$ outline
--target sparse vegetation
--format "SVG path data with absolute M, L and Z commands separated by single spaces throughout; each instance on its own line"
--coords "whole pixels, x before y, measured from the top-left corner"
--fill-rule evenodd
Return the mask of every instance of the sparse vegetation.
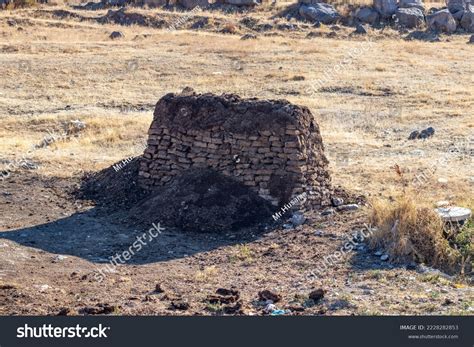
M 385 249 L 395 261 L 424 263 L 433 266 L 452 271 L 460 270 L 461 255 L 459 251 L 452 248 L 443 234 L 444 226 L 440 218 L 432 208 L 420 206 L 409 193 L 405 193 L 393 203 L 376 201 L 372 204 L 373 208 L 370 222 L 378 228 L 373 234 L 370 240 L 371 247 Z

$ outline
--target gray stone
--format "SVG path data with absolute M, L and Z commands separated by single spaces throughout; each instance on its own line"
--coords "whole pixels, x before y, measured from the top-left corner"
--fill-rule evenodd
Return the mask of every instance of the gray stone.
M 123 38 L 124 36 L 123 32 L 115 31 L 111 33 L 109 37 L 111 39 L 116 39 Z
M 442 207 L 440 208 L 436 208 L 435 210 L 439 215 L 443 221 L 450 222 L 461 222 L 466 220 L 470 218 L 472 214 L 472 212 L 469 208 L 459 207 Z
M 444 9 L 427 16 L 427 22 L 429 30 L 434 30 L 440 32 L 451 33 L 455 32 L 457 25 L 456 21 L 448 9 Z
M 335 210 L 331 208 L 330 208 L 328 209 L 327 209 L 321 212 L 322 217 L 323 216 L 332 215 L 335 213 Z
M 474 8 L 473 6 L 469 6 L 468 10 L 464 11 L 460 23 L 461 27 L 467 32 L 472 33 L 474 33 Z
M 459 12 L 452 13 L 454 19 L 459 22 L 459 20 L 460 22 L 464 14 L 464 11 L 457 11 Z
M 390 18 L 396 11 L 398 7 L 397 4 L 396 0 L 374 0 L 374 7 L 383 18 Z
M 379 258 L 383 261 L 387 261 L 389 258 L 389 256 L 385 254 L 383 255 Z
M 306 219 L 302 212 L 296 212 L 292 215 L 291 219 L 291 223 L 295 226 L 303 225 Z
M 449 11 L 449 12 L 454 13 L 461 11 L 463 11 L 467 9 L 467 5 L 469 2 L 470 1 L 462 0 L 446 0 L 446 4 Z
M 399 8 L 395 15 L 398 22 L 401 26 L 408 28 L 414 28 L 422 26 L 424 23 L 424 16 L 422 11 L 418 8 L 412 7 L 414 8 Z
M 469 44 L 474 44 L 474 35 L 472 35 L 469 40 L 468 43 Z M 471 181 L 473 181 L 474 183 L 474 177 L 471 177 Z
M 400 8 L 417 8 L 423 11 L 425 11 L 425 8 L 422 0 L 400 0 L 398 6 Z
M 342 205 L 343 205 L 344 201 L 342 198 L 336 197 L 334 197 L 330 200 L 332 201 L 332 205 L 336 207 Z
M 227 4 L 238 6 L 254 6 L 259 5 L 259 2 L 256 0 L 225 0 L 223 1 Z
M 366 23 L 372 25 L 376 24 L 379 21 L 380 17 L 378 12 L 372 8 L 368 7 L 362 7 L 357 10 L 355 14 L 355 18 L 364 23 Z
M 241 41 L 242 40 L 257 39 L 257 36 L 255 34 L 249 33 L 244 35 L 241 37 Z
M 362 24 L 358 23 L 356 26 L 356 28 L 354 32 L 353 33 L 353 34 L 362 35 L 367 34 L 367 30 Z
M 143 4 L 148 6 L 149 7 L 159 7 L 167 5 L 168 1 L 166 0 L 143 0 Z
M 349 204 L 345 205 L 342 205 L 337 207 L 337 210 L 342 212 L 347 211 L 354 211 L 359 209 L 359 205 L 355 204 Z
M 199 6 L 200 8 L 204 8 L 208 6 L 209 4 L 208 0 L 178 0 L 178 3 L 182 6 L 187 9 L 193 9 Z
M 332 24 L 336 22 L 340 18 L 339 14 L 333 6 L 328 4 L 322 3 L 319 3 L 311 5 L 301 5 L 299 9 L 299 13 L 304 19 L 315 22 L 315 21 L 320 22 L 324 24 Z

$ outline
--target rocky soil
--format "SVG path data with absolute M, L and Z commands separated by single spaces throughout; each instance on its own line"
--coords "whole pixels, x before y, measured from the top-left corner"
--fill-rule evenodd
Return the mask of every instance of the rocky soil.
M 285 224 L 260 232 L 251 230 L 244 235 L 182 232 L 160 225 L 166 229 L 127 261 L 117 266 L 108 265 L 109 258 L 128 249 L 148 228 L 126 226 L 117 214 L 111 215 L 105 207 L 95 206 L 94 202 L 75 199 L 72 194 L 81 183 L 75 179 L 49 181 L 32 173 L 25 173 L 0 186 L 0 198 L 2 209 L 0 244 L 2 255 L 0 259 L 0 313 L 10 315 L 20 314 L 75 315 L 87 314 L 208 315 L 236 314 L 255 315 L 279 314 L 298 315 L 330 315 L 427 314 L 473 314 L 472 288 L 455 278 L 425 267 L 412 264 L 394 264 L 362 243 L 318 278 L 307 276 L 318 261 L 340 249 L 353 231 L 365 229 L 365 210 L 324 215 L 314 213 L 301 225 Z M 106 276 L 99 282 L 96 274 L 101 271 Z

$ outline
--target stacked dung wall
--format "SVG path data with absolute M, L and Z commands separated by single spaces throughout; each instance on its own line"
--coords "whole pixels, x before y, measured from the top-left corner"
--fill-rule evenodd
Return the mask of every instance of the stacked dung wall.
M 308 108 L 293 105 L 283 100 L 270 100 L 242 99 L 235 95 L 194 94 L 191 90 L 180 94 L 167 94 L 157 103 L 152 124 L 149 130 L 148 146 L 144 153 L 140 166 L 140 185 L 147 189 L 166 184 L 175 176 L 184 170 L 199 167 L 211 168 L 225 175 L 233 177 L 258 192 L 260 196 L 280 206 L 288 202 L 296 196 L 305 193 L 307 198 L 303 207 L 316 208 L 329 203 L 330 191 L 330 181 L 319 128 Z

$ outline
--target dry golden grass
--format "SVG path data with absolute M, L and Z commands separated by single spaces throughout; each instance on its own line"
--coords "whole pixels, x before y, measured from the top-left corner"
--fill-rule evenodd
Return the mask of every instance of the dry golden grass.
M 474 81 L 474 66 L 470 64 L 473 47 L 466 44 L 467 35 L 452 36 L 449 41 L 434 43 L 402 41 L 396 32 L 370 32 L 375 43 L 365 52 L 358 55 L 325 83 L 329 91 L 313 90 L 312 86 L 337 64 L 344 60 L 350 50 L 364 45 L 361 38 L 344 39 L 304 38 L 305 34 L 291 34 L 283 37 L 261 36 L 256 40 L 241 41 L 239 36 L 181 30 L 170 32 L 149 27 L 106 25 L 78 21 L 37 18 L 33 9 L 0 13 L 0 138 L 0 152 L 3 159 L 11 160 L 22 156 L 31 146 L 40 142 L 49 129 L 59 129 L 62 121 L 79 119 L 87 123 L 88 129 L 76 141 L 65 141 L 32 153 L 32 159 L 40 163 L 40 173 L 49 176 L 73 176 L 79 171 L 98 170 L 135 153 L 132 148 L 144 139 L 151 120 L 154 105 L 160 97 L 169 92 L 177 92 L 189 85 L 199 92 L 236 93 L 244 97 L 281 98 L 309 107 L 320 125 L 330 163 L 334 183 L 371 196 L 389 196 L 399 190 L 399 182 L 391 167 L 397 163 L 411 176 L 430 167 L 446 155 L 453 137 L 473 135 Z M 462 201 L 473 192 L 472 158 L 449 155 L 445 164 L 437 165 L 435 173 L 425 184 L 419 198 L 430 202 L 441 200 Z M 428 141 L 406 141 L 410 131 L 435 126 L 436 135 Z M 34 26 L 24 25 L 23 32 L 6 25 L 6 18 L 27 18 Z M 246 14 L 209 13 L 213 16 L 237 21 Z M 123 40 L 111 41 L 108 37 L 113 30 L 120 30 L 126 35 Z M 161 10 L 133 9 L 138 12 L 165 13 Z M 96 16 L 106 10 L 87 12 L 82 15 Z M 449 178 L 449 184 L 437 182 L 440 177 Z M 258 16 L 269 18 L 269 12 L 258 12 Z
M 442 221 L 432 207 L 422 206 L 413 193 L 405 193 L 392 202 L 375 200 L 372 205 L 371 223 L 377 227 L 369 241 L 371 247 L 385 249 L 394 261 L 405 262 L 413 261 L 437 267 L 451 271 L 463 272 L 464 267 L 460 268 L 463 261 L 461 253 L 457 250 L 451 247 L 443 233 L 445 228 Z

